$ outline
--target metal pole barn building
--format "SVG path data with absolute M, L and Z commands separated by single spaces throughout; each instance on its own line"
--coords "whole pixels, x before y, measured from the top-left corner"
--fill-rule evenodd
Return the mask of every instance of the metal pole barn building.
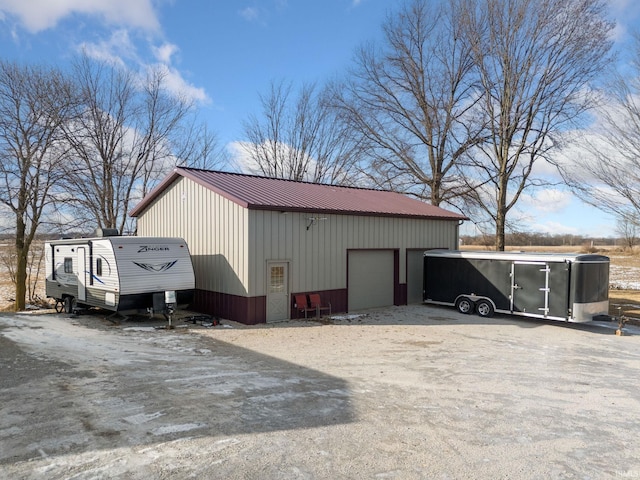
M 394 192 L 318 184 L 224 172 L 178 167 L 131 211 L 130 215 L 137 218 L 137 234 L 145 236 L 177 236 L 185 239 L 191 252 L 196 280 L 194 310 L 247 324 L 252 324 L 296 318 L 300 313 L 295 302 L 295 294 L 319 293 L 323 303 L 331 304 L 332 313 L 356 311 L 369 308 L 422 302 L 423 254 L 425 250 L 435 248 L 455 249 L 458 245 L 459 226 L 466 217 Z

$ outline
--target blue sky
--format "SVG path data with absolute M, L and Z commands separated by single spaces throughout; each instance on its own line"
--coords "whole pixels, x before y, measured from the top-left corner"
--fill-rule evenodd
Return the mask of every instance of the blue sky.
M 0 48 L 4 59 L 65 66 L 82 47 L 96 57 L 120 59 L 130 66 L 141 69 L 150 64 L 161 64 L 168 72 L 172 87 L 197 101 L 201 116 L 225 145 L 241 139 L 243 120 L 260 109 L 258 94 L 266 92 L 272 79 L 290 81 L 297 86 L 305 82 L 323 82 L 346 71 L 356 47 L 379 36 L 381 23 L 398 2 L 387 0 L 0 0 Z M 563 191 L 551 189 L 523 199 L 522 206 L 526 210 L 528 229 L 535 231 L 604 236 L 613 234 L 614 220 Z M 623 45 L 640 17 L 640 3 L 633 0 L 613 0 L 610 14 L 619 22 L 615 34 L 618 45 Z

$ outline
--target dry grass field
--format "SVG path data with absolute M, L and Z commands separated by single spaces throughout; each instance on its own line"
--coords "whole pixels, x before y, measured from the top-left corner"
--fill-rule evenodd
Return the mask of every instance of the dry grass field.
M 517 250 L 556 253 L 588 252 L 604 254 L 611 258 L 610 285 L 610 315 L 617 316 L 623 314 L 640 319 L 640 249 L 631 250 L 612 247 L 563 246 L 559 247 L 532 247 L 509 247 L 508 250 Z M 0 311 L 12 310 L 14 301 L 14 289 L 6 263 L 11 252 L 12 245 L 8 243 L 0 243 Z M 39 279 L 36 285 L 35 292 L 41 303 L 45 297 L 43 279 Z M 484 247 L 476 246 L 464 246 L 468 250 L 480 250 Z

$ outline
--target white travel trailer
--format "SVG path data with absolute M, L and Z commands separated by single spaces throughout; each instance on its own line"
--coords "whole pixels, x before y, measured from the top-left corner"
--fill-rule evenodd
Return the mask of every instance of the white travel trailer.
M 153 309 L 157 313 L 163 312 L 167 303 L 186 304 L 191 303 L 195 286 L 195 277 L 188 246 L 182 238 L 120 236 L 97 236 L 92 238 L 62 239 L 45 243 L 46 267 L 46 296 L 56 300 L 56 310 L 70 313 L 79 307 L 99 307 L 116 312 L 130 312 Z M 107 230 L 98 230 L 97 235 L 111 233 Z

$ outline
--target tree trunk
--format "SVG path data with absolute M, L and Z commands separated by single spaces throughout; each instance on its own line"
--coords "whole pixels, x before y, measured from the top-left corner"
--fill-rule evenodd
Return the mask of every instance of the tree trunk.
M 495 251 L 505 251 L 505 228 L 506 214 L 503 210 L 499 210 L 496 219 L 495 244 Z
M 435 206 L 439 206 L 442 201 L 441 191 L 442 185 L 442 180 L 443 174 L 440 172 L 434 170 L 433 179 L 430 186 L 431 188 L 431 204 Z
M 15 292 L 15 311 L 21 311 L 25 309 L 26 303 L 26 291 L 27 269 L 27 259 L 26 255 L 28 250 L 25 246 L 25 231 L 26 227 L 21 217 L 18 217 L 17 221 L 16 238 L 15 244 L 16 250 L 16 273 L 15 277 L 16 281 Z

